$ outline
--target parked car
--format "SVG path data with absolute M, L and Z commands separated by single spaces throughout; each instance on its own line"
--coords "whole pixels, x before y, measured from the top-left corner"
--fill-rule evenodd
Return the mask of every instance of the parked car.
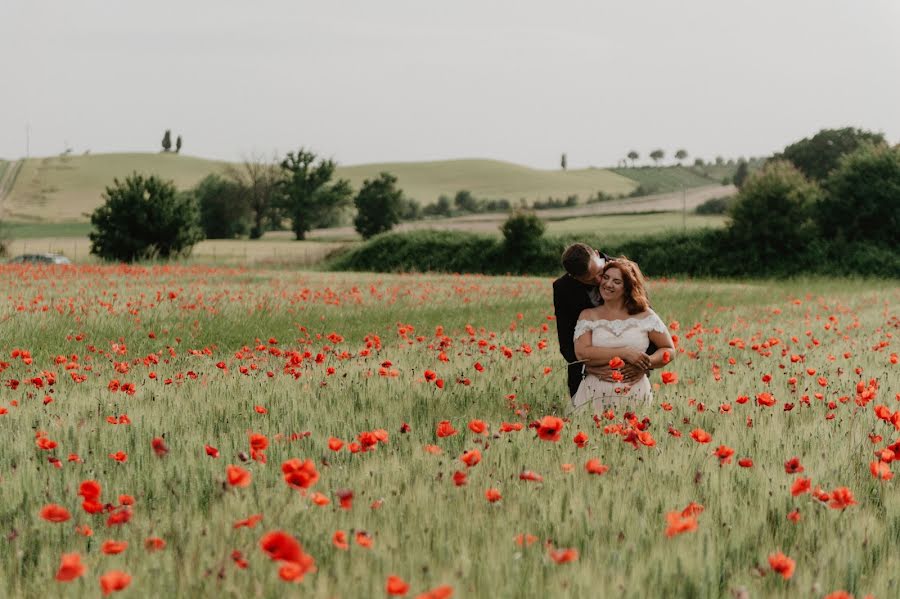
M 63 255 L 51 253 L 38 253 L 34 254 L 25 254 L 17 256 L 9 260 L 9 263 L 49 264 L 64 265 L 72 264 L 71 263 L 70 259 Z

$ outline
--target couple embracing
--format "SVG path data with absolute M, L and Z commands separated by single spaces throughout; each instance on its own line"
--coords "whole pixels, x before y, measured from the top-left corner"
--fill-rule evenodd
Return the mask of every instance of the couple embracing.
M 560 351 L 568 364 L 568 385 L 574 411 L 589 404 L 597 415 L 609 408 L 623 408 L 630 410 L 648 405 L 653 398 L 648 373 L 671 361 L 676 355 L 672 338 L 665 324 L 650 306 L 643 276 L 637 264 L 623 257 L 613 259 L 583 243 L 576 243 L 566 248 L 562 256 L 562 263 L 567 273 L 553 282 L 553 297 Z

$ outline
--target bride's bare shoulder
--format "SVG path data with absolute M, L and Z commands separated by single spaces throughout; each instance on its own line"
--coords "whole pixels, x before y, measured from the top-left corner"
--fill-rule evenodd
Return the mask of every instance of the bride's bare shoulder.
M 596 320 L 600 319 L 600 312 L 599 308 L 589 308 L 582 310 L 579 316 L 579 320 Z

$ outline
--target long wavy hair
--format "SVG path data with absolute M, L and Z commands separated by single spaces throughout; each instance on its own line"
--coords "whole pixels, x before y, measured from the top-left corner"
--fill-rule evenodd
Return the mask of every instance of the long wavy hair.
M 624 256 L 620 256 L 609 261 L 604 265 L 601 272 L 605 273 L 612 268 L 618 268 L 622 274 L 624 289 L 624 304 L 626 309 L 629 314 L 637 314 L 646 310 L 649 306 L 649 300 L 646 291 L 644 277 L 638 265 Z

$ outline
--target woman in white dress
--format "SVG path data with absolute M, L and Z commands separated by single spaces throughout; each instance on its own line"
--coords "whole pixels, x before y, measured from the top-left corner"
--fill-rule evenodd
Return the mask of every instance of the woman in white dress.
M 642 274 L 637 264 L 623 257 L 606 262 L 602 270 L 599 291 L 603 301 L 601 305 L 581 312 L 575 328 L 575 353 L 579 360 L 592 359 L 610 363 L 610 372 L 599 377 L 589 374 L 584 378 L 572 400 L 574 410 L 590 403 L 598 414 L 609 408 L 636 408 L 648 406 L 652 399 L 651 385 L 646 375 L 630 385 L 623 381 L 617 369 L 615 358 L 646 370 L 663 366 L 676 357 L 673 340 L 665 324 L 649 306 Z M 651 356 L 645 353 L 651 340 L 658 349 Z

